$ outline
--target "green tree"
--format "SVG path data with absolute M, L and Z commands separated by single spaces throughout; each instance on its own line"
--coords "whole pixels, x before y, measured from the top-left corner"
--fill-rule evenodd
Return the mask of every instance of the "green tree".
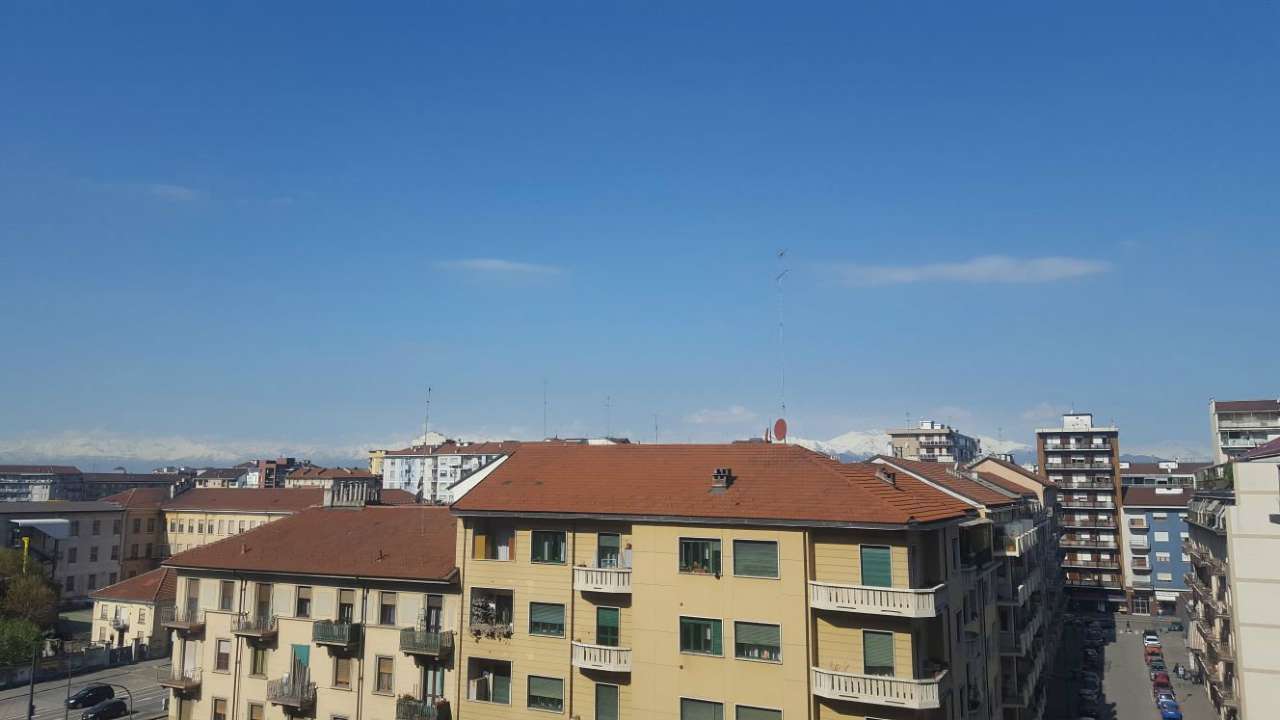
M 21 619 L 31 623 L 40 628 L 48 628 L 56 623 L 58 616 L 57 610 L 58 596 L 56 592 L 44 578 L 32 575 L 12 577 L 8 580 L 2 606 L 3 612 L 7 617 Z
M 40 628 L 28 621 L 15 618 L 2 618 L 0 622 L 0 666 L 26 665 L 30 663 L 33 655 L 41 646 L 43 640 Z

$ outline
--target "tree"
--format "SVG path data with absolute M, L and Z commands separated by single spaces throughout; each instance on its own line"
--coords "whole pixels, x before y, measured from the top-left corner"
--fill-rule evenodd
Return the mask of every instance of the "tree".
M 31 575 L 11 577 L 8 582 L 2 606 L 4 614 L 9 617 L 25 620 L 40 628 L 46 628 L 55 624 L 57 620 L 58 595 L 43 577 Z
M 17 665 L 26 665 L 30 663 L 35 652 L 41 647 L 43 640 L 40 628 L 28 621 L 15 618 L 0 619 L 0 667 L 7 667 Z

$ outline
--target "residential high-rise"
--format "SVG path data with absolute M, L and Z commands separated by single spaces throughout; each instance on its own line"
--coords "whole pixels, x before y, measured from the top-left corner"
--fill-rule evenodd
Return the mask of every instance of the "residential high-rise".
M 1280 399 L 1263 399 L 1262 400 L 1210 401 L 1209 406 L 1214 464 L 1220 465 L 1253 449 L 1280 437 Z
M 1129 604 L 1124 589 L 1123 554 L 1120 549 L 1119 520 L 1120 497 L 1118 428 L 1094 425 L 1091 413 L 1064 414 L 1061 427 L 1037 429 L 1037 453 L 1040 470 L 1058 487 L 1057 525 L 1061 528 L 1059 544 L 1063 552 L 1062 565 L 1066 569 L 1065 584 L 1068 601 L 1081 608 L 1114 611 Z
M 891 453 L 894 457 L 910 460 L 943 462 L 948 463 L 967 463 L 979 456 L 979 440 L 963 434 L 947 425 L 931 420 L 922 420 L 913 428 L 893 429 L 889 430 Z
M 1172 487 L 1193 488 L 1197 474 L 1212 464 L 1208 462 L 1166 461 L 1148 462 L 1133 462 L 1123 461 L 1119 463 L 1122 487 L 1141 486 Z
M 1141 486 L 1123 487 L 1123 520 L 1121 531 L 1125 553 L 1125 586 L 1131 597 L 1130 611 L 1135 614 L 1174 615 L 1178 608 L 1178 602 L 1188 590 L 1184 577 L 1189 568 L 1182 544 L 1187 535 L 1187 508 L 1192 491 L 1189 487 Z
M 383 486 L 388 489 L 398 489 L 421 496 L 424 502 L 436 504 L 447 504 L 457 499 L 454 487 L 516 449 L 521 443 L 514 441 L 486 442 L 471 443 L 449 440 L 435 445 L 422 445 L 396 450 L 386 450 L 381 459 Z

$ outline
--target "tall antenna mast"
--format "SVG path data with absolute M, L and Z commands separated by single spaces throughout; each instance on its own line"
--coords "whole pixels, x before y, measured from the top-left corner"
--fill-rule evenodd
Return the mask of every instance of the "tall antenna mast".
M 656 413 L 653 415 L 654 421 L 654 443 L 657 444 L 659 443 L 659 433 L 658 416 Z
M 542 424 L 542 435 L 545 440 L 548 436 L 548 410 L 547 387 L 547 381 L 544 377 L 543 382 Z
M 605 437 L 612 437 L 611 424 L 611 396 L 606 396 L 605 402 L 606 418 L 606 430 Z
M 784 342 L 783 287 L 783 279 L 789 272 L 789 268 L 785 267 L 785 258 L 787 250 L 784 248 L 777 251 L 777 258 L 779 270 L 775 276 L 775 281 L 777 296 L 777 331 L 779 374 L 779 394 L 780 418 L 786 418 L 786 370 L 785 363 L 786 355 Z
M 430 408 L 432 388 L 429 386 L 427 389 L 426 401 L 424 419 L 424 426 L 423 445 L 427 444 L 428 440 Z

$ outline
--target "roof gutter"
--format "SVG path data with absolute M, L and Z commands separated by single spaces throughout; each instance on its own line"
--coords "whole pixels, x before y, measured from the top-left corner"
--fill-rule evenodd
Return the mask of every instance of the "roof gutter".
M 748 525 L 797 528 L 821 527 L 826 528 L 887 530 L 922 529 L 951 525 L 973 515 L 974 511 L 938 520 L 923 522 L 912 520 L 901 523 L 884 523 L 841 521 L 767 519 L 743 517 L 703 517 L 689 516 L 546 512 L 526 512 L 487 510 L 473 510 L 457 509 L 455 505 L 451 510 L 455 515 L 466 517 L 509 517 L 566 520 L 602 520 L 684 525 L 704 524 L 715 525 Z

